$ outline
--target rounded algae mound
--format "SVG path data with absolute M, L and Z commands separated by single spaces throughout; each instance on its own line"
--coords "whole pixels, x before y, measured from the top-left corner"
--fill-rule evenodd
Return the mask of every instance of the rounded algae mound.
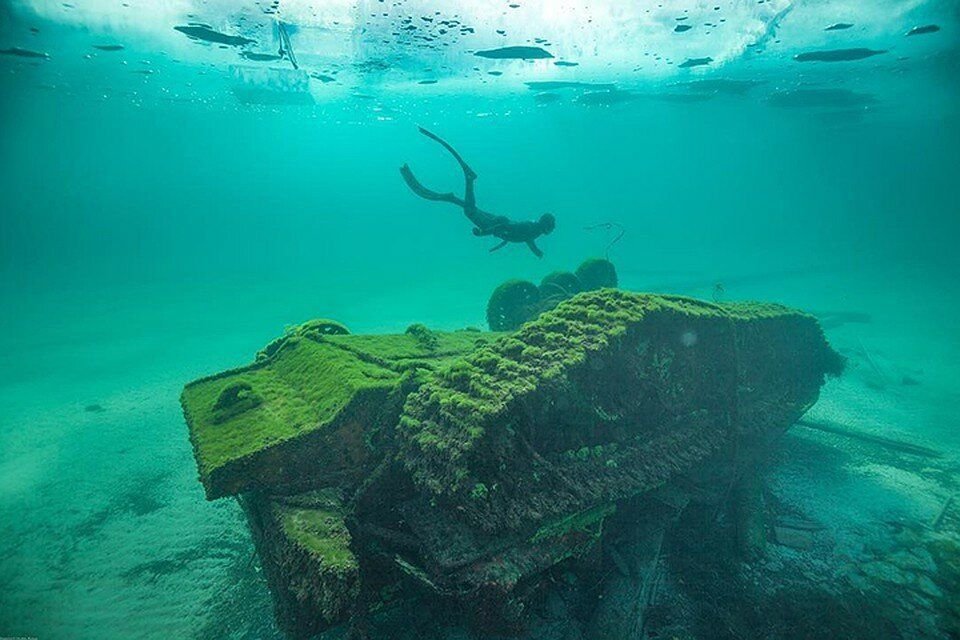
M 492 294 L 487 307 L 487 319 L 490 329 L 494 331 L 508 331 L 516 329 L 530 318 L 536 311 L 540 301 L 540 291 L 532 282 L 521 280 L 509 280 L 498 287 Z
M 579 279 L 575 274 L 570 272 L 556 271 L 545 276 L 542 280 L 540 286 L 540 290 L 542 298 L 547 298 L 555 296 L 561 296 L 565 299 L 581 291 L 582 285 Z
M 229 385 L 221 391 L 212 410 L 213 422 L 217 424 L 224 422 L 237 415 L 260 405 L 263 401 L 254 391 L 251 384 L 243 380 Z
M 581 283 L 583 290 L 588 291 L 603 288 L 614 288 L 618 286 L 618 279 L 616 269 L 611 261 L 604 259 L 595 258 L 584 261 L 576 270 L 576 275 Z
M 527 281 L 519 280 L 510 280 L 499 286 L 492 294 L 487 307 L 487 318 L 490 329 L 494 331 L 512 331 L 562 302 L 582 292 L 606 288 L 617 288 L 618 280 L 614 265 L 606 259 L 592 258 L 582 263 L 574 273 L 563 271 L 555 271 L 545 276 L 538 287 Z
M 335 335 L 349 335 L 349 331 L 346 326 L 336 321 L 327 319 L 315 319 L 287 330 L 284 335 L 273 341 L 256 354 L 257 361 L 266 359 L 271 357 L 292 338 L 303 337 L 315 337 Z

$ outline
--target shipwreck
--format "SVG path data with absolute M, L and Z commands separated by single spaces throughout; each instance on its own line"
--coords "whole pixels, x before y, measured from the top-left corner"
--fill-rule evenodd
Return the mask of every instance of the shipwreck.
M 650 597 L 660 545 L 682 513 L 693 508 L 725 512 L 735 524 L 732 545 L 746 554 L 763 542 L 757 519 L 757 477 L 772 446 L 817 400 L 826 375 L 840 374 L 844 360 L 829 346 L 815 317 L 771 303 L 707 303 L 689 298 L 632 293 L 610 288 L 576 294 L 510 332 L 433 331 L 419 324 L 398 335 L 353 335 L 336 322 L 314 320 L 265 347 L 253 364 L 189 383 L 181 398 L 201 481 L 209 499 L 236 496 L 244 508 L 273 597 L 279 626 L 293 638 L 311 637 L 333 627 L 348 629 L 357 637 L 378 637 L 377 626 L 411 610 L 455 616 L 481 634 L 525 634 L 529 604 L 565 576 L 567 588 L 580 577 L 589 596 L 579 613 L 588 638 L 642 638 L 644 604 Z

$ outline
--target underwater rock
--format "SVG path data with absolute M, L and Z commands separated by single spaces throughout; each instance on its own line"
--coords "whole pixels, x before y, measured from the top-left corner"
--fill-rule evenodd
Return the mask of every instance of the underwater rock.
M 633 568 L 656 567 L 658 523 L 677 516 L 692 495 L 709 496 L 711 487 L 726 487 L 816 401 L 825 374 L 839 374 L 844 361 L 828 346 L 814 317 L 776 305 L 707 303 L 687 298 L 638 294 L 609 289 L 577 295 L 511 334 L 441 333 L 416 324 L 401 336 L 290 334 L 266 361 L 188 384 L 181 398 L 201 476 L 210 497 L 251 489 L 241 498 L 273 597 L 280 627 L 294 637 L 305 638 L 352 619 L 359 629 L 409 599 L 440 616 L 463 611 L 481 637 L 523 629 L 527 588 L 551 582 L 550 569 L 563 563 L 568 589 L 579 583 L 577 562 L 610 599 L 594 629 L 627 629 L 630 594 L 646 588 L 631 577 Z M 260 395 L 263 403 L 214 425 L 209 415 L 216 405 L 230 406 L 248 390 Z M 600 549 L 613 549 L 622 544 L 620 579 L 598 584 Z M 430 354 L 423 346 L 437 337 Z
M 689 58 L 684 62 L 679 65 L 678 64 L 678 68 L 691 68 L 701 66 L 708 65 L 714 60 L 710 57 L 704 57 L 702 58 Z
M 192 39 L 199 40 L 232 46 L 241 46 L 254 43 L 254 40 L 240 36 L 235 36 L 218 32 L 207 26 L 193 25 L 177 26 L 174 29 L 186 35 Z
M 49 59 L 49 54 L 21 48 L 17 47 L 14 47 L 0 50 L 0 55 L 6 55 L 26 58 L 43 59 Z
M 927 34 L 934 33 L 940 31 L 940 27 L 935 24 L 928 24 L 930 25 L 916 26 L 909 30 L 906 34 L 907 36 L 911 36 Z
M 598 258 L 593 258 L 585 261 L 576 269 L 576 275 L 582 286 L 584 291 L 594 290 L 604 288 L 614 288 L 618 286 L 618 278 L 615 266 L 609 260 Z
M 106 411 L 104 407 L 99 404 L 91 404 L 84 407 L 84 411 L 88 413 L 102 413 Z
M 551 53 L 539 47 L 527 46 L 509 46 L 495 49 L 476 51 L 475 56 L 491 59 L 547 59 L 555 57 Z
M 531 282 L 520 280 L 510 280 L 497 287 L 492 294 L 487 305 L 486 315 L 489 328 L 493 331 L 507 331 L 514 330 L 529 319 L 537 312 L 540 302 L 540 293 L 538 288 Z
M 838 22 L 830 25 L 823 30 L 828 31 L 832 31 L 845 30 L 853 27 L 854 25 L 851 23 Z
M 886 50 L 874 50 L 866 48 L 851 48 L 847 49 L 825 50 L 806 52 L 794 55 L 794 60 L 801 62 L 809 62 L 813 61 L 828 62 L 855 61 L 886 53 Z

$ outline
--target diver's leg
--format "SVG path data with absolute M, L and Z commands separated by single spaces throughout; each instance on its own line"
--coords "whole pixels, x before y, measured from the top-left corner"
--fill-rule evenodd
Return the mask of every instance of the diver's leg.
M 506 245 L 510 242 L 506 240 L 502 240 L 499 244 L 491 248 L 490 251 L 491 253 L 499 250 L 506 246 Z
M 481 226 L 477 221 L 478 220 L 474 185 L 477 175 L 467 163 L 463 159 L 461 155 L 448 143 L 437 135 L 422 127 L 419 127 L 419 131 L 424 135 L 437 142 L 449 152 L 459 164 L 464 174 L 465 180 L 465 185 L 464 208 L 466 216 L 472 221 Z
M 526 243 L 532 252 L 539 258 L 543 258 L 543 253 L 532 239 L 526 242 Z

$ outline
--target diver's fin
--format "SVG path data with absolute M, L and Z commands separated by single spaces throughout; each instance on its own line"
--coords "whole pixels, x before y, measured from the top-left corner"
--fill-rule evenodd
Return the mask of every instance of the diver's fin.
M 463 207 L 464 201 L 452 193 L 443 193 L 432 191 L 421 184 L 414 175 L 412 171 L 406 163 L 400 169 L 401 174 L 408 187 L 418 196 L 427 200 L 447 202 Z
M 422 126 L 418 126 L 419 132 L 443 146 L 455 159 L 460 165 L 465 175 L 470 179 L 474 179 L 478 176 L 467 163 L 463 159 L 461 155 L 447 142 L 435 134 L 431 132 Z

